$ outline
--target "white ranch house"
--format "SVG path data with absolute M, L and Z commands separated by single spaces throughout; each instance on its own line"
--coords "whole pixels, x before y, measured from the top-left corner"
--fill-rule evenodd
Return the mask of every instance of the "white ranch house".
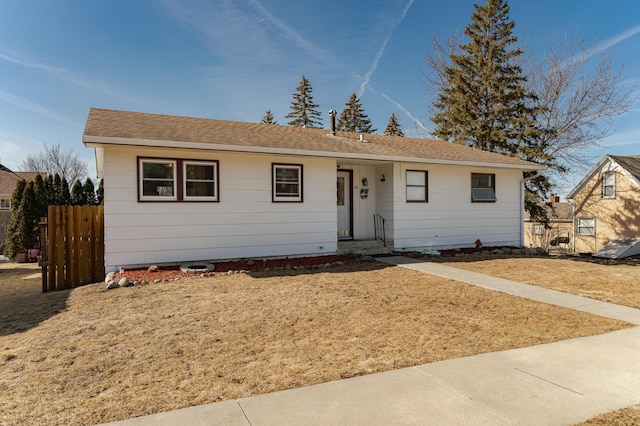
M 105 216 L 105 265 L 107 269 L 163 263 L 249 258 L 311 256 L 336 254 L 340 240 L 369 240 L 375 238 L 374 215 L 384 217 L 387 245 L 399 251 L 469 247 L 479 238 L 485 246 L 523 246 L 523 172 L 544 169 L 541 165 L 441 141 L 373 135 L 363 135 L 319 129 L 257 124 L 91 108 L 83 135 L 84 145 L 95 149 L 98 175 L 104 178 Z

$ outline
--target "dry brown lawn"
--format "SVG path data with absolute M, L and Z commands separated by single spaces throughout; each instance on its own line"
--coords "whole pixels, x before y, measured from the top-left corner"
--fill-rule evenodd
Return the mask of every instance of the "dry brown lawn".
M 102 282 L 68 291 L 40 294 L 40 279 L 33 268 L 0 264 L 0 424 L 89 424 L 123 419 L 185 407 L 285 389 L 486 352 L 497 351 L 606 332 L 630 326 L 625 323 L 519 298 L 401 268 L 371 263 L 329 269 L 312 273 L 269 273 L 239 274 L 145 285 L 106 291 Z

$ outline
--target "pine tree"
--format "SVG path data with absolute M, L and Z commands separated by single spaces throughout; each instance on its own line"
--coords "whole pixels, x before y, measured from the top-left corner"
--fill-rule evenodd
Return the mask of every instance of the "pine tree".
M 71 205 L 71 198 L 69 186 L 67 180 L 63 177 L 61 181 L 61 183 L 59 191 L 59 198 L 60 204 L 58 205 Z
M 386 128 L 383 135 L 404 137 L 405 136 L 400 124 L 398 123 L 397 118 L 393 112 L 386 127 Z
M 79 206 L 86 205 L 86 198 L 85 194 L 84 189 L 80 180 L 76 180 L 72 186 L 70 197 L 70 204 Z
M 48 215 L 48 197 L 46 191 L 46 183 L 42 176 L 38 174 L 34 179 L 34 189 L 36 196 L 38 217 L 44 217 Z
M 275 125 L 279 123 L 275 120 L 273 115 L 270 109 L 268 109 L 265 114 L 262 118 L 261 120 L 261 124 L 264 124 Z
M 287 124 L 298 127 L 322 127 L 322 114 L 315 109 L 319 107 L 319 105 L 313 102 L 312 89 L 308 79 L 307 80 L 303 74 L 300 84 L 296 89 L 297 92 L 292 95 L 294 100 L 291 103 L 291 112 L 284 117 L 291 120 Z
M 94 185 L 91 179 L 87 177 L 83 186 L 84 196 L 86 206 L 87 205 L 96 205 L 98 204 Z
M 104 179 L 102 178 L 99 183 L 99 184 L 98 188 L 96 192 L 97 204 L 99 205 L 103 205 L 104 203 Z
M 30 181 L 25 186 L 19 208 L 21 212 L 18 223 L 18 233 L 23 249 L 30 249 L 36 247 L 39 236 L 39 230 L 38 225 L 40 217 L 38 210 L 38 202 L 36 196 L 34 181 Z
M 377 129 L 372 129 L 372 125 L 370 120 L 363 110 L 362 105 L 356 95 L 356 93 L 352 93 L 348 102 L 345 103 L 346 107 L 341 113 L 336 125 L 337 130 L 364 133 L 373 133 L 377 131 Z
M 434 135 L 439 138 L 484 150 L 518 157 L 527 161 L 546 162 L 551 160 L 541 145 L 544 133 L 537 121 L 538 112 L 536 95 L 526 89 L 526 79 L 519 64 L 523 51 L 515 46 L 517 39 L 513 34 L 515 23 L 509 19 L 509 7 L 506 0 L 488 0 L 486 5 L 474 5 L 475 11 L 471 17 L 471 22 L 465 29 L 465 34 L 469 39 L 468 43 L 460 46 L 460 53 L 451 55 L 451 63 L 444 68 L 444 80 L 434 104 L 435 113 L 432 119 L 435 125 Z M 534 205 L 547 198 L 545 192 L 550 186 L 545 176 L 527 182 L 528 194 L 525 198 L 525 207 L 533 216 L 544 220 L 544 210 L 538 210 Z
M 19 233 L 19 224 L 21 220 L 22 212 L 21 207 L 20 209 L 23 194 L 26 186 L 26 181 L 22 179 L 17 182 L 17 183 L 12 194 L 11 202 L 12 210 L 5 238 L 5 242 L 4 255 L 10 258 L 14 258 L 17 253 L 26 249 L 23 245 L 22 239 Z

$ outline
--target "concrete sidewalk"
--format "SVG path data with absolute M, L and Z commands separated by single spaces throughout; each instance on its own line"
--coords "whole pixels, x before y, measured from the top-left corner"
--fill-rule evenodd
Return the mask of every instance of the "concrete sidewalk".
M 640 403 L 640 326 L 610 333 L 547 344 L 450 360 L 312 386 L 179 410 L 113 423 L 119 425 L 386 425 L 392 424 L 413 425 L 562 425 L 583 421 L 602 413 Z M 541 301 L 640 324 L 640 311 L 448 267 L 443 265 L 399 257 L 386 257 L 378 260 Z

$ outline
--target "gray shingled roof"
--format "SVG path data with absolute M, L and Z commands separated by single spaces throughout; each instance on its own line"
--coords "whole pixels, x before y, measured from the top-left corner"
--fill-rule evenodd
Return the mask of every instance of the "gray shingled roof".
M 185 147 L 218 150 L 295 153 L 304 155 L 385 160 L 410 159 L 421 162 L 483 164 L 499 167 L 519 168 L 527 170 L 543 169 L 543 166 L 516 158 L 478 150 L 460 145 L 442 141 L 368 134 L 364 135 L 367 143 L 359 142 L 359 133 L 339 132 L 333 137 L 328 130 L 219 120 L 144 113 L 92 108 L 89 113 L 83 136 L 84 145 L 95 146 L 115 143 L 164 147 Z
M 638 180 L 640 181 L 640 157 L 634 156 L 616 156 L 610 155 L 609 157 L 611 158 Z

